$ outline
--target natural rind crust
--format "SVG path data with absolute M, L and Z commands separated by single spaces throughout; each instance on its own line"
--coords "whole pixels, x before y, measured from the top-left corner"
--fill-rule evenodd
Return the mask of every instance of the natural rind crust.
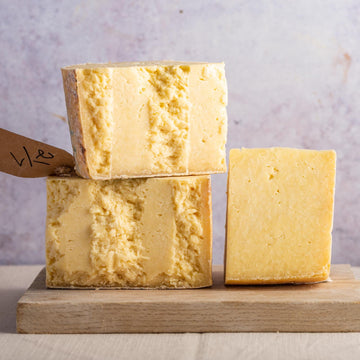
M 225 280 L 225 285 L 269 285 L 290 284 L 294 284 L 298 285 L 305 284 L 313 284 L 331 281 L 329 277 L 330 271 L 330 266 L 329 269 L 325 275 L 321 275 L 313 277 L 307 277 L 305 276 L 298 279 L 293 280 L 288 278 L 284 279 L 261 280 L 247 280 L 241 281 L 243 280 L 229 279 Z
M 178 286 L 180 287 L 168 287 L 164 286 L 154 287 L 132 287 L 126 286 L 128 287 L 110 286 L 93 287 L 85 286 L 61 286 L 53 285 L 46 280 L 46 287 L 50 289 L 59 289 L 74 290 L 78 289 L 89 290 L 100 290 L 104 289 L 119 290 L 176 290 L 181 290 L 198 289 L 210 287 L 213 285 L 211 281 L 211 283 L 200 286 L 188 287 L 182 286 L 184 287 Z
M 210 176 L 208 182 L 207 180 L 207 184 L 203 189 L 205 197 L 205 198 L 209 199 L 205 207 L 204 205 L 203 213 L 208 212 L 208 217 L 206 214 L 204 215 L 209 221 L 207 228 L 209 231 L 208 237 L 209 241 L 209 255 L 208 253 L 209 259 L 208 276 L 210 280 L 209 284 L 204 286 L 204 287 L 211 286 L 213 285 L 212 270 L 212 259 L 213 247 L 212 249 L 213 240 L 212 242 L 213 236 L 213 225 L 212 221 L 213 217 L 212 210 L 212 190 L 211 179 Z
M 86 161 L 86 149 L 84 145 L 84 138 L 83 131 L 80 119 L 80 109 L 78 95 L 77 78 L 76 69 L 61 69 L 62 73 L 64 88 L 65 97 L 68 117 L 68 121 L 70 132 L 75 161 L 75 170 L 81 177 L 90 178 L 89 171 Z

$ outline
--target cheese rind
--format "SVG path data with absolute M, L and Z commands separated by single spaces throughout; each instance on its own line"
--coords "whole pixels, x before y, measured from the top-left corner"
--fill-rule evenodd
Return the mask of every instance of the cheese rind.
M 47 228 L 46 232 L 47 278 L 47 287 L 56 287 L 181 288 L 206 287 L 212 284 L 211 264 L 212 238 L 210 176 L 160 178 L 98 181 L 78 178 L 47 178 Z
M 329 275 L 331 259 L 331 238 L 333 214 L 336 153 L 332 151 L 303 150 L 284 148 L 271 148 L 267 149 L 231 149 L 230 154 L 228 181 L 227 227 L 225 267 L 225 284 L 268 284 L 314 282 L 326 280 Z
M 89 64 L 66 67 L 62 69 L 69 124 L 77 171 L 79 175 L 85 178 L 100 179 L 220 173 L 226 171 L 225 150 L 227 127 L 227 117 L 226 113 L 227 93 L 224 64 L 167 62 L 154 63 Z

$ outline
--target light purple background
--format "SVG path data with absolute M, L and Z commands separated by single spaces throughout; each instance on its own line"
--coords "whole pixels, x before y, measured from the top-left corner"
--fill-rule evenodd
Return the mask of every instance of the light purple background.
M 1 127 L 71 151 L 67 125 L 55 115 L 66 115 L 60 67 L 74 63 L 171 59 L 206 61 L 225 61 L 229 92 L 229 123 L 228 148 L 282 146 L 321 149 L 335 148 L 338 156 L 336 201 L 333 240 L 333 262 L 360 265 L 360 213 L 359 209 L 360 191 L 360 4 L 359 0 L 199 1 L 114 1 L 37 1 L 1 0 L 0 5 L 0 113 Z M 44 263 L 44 237 L 46 196 L 44 179 L 21 179 L 0 173 L 0 264 Z M 213 176 L 214 244 L 214 263 L 222 263 L 223 256 L 226 197 L 226 174 Z

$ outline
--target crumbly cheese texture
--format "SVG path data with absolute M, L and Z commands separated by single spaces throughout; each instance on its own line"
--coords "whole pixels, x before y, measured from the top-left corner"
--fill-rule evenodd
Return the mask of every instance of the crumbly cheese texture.
M 188 63 L 165 61 L 159 62 L 104 64 L 91 64 L 71 66 L 62 69 L 69 124 L 78 175 L 85 178 L 102 179 L 219 173 L 226 172 L 225 146 L 227 131 L 227 88 L 223 63 Z
M 320 151 L 283 148 L 270 148 L 266 149 L 231 149 L 230 154 L 228 184 L 227 224 L 225 284 L 272 284 L 322 281 L 328 279 L 330 268 L 335 177 L 336 155 L 334 151 Z
M 47 179 L 46 277 L 47 287 L 90 287 L 147 288 L 194 288 L 211 286 L 212 280 L 211 266 L 212 252 L 211 194 L 209 176 L 156 178 L 99 181 L 77 178 L 61 178 L 51 177 Z

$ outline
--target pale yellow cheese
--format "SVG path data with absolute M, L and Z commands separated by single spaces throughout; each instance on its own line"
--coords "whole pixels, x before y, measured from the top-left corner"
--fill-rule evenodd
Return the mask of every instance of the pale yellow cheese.
M 96 179 L 204 174 L 226 172 L 225 148 L 227 129 L 226 105 L 227 101 L 227 89 L 223 63 L 188 63 L 164 61 L 159 62 L 75 65 L 63 68 L 62 70 L 69 123 L 77 171 L 81 177 Z
M 47 179 L 46 275 L 48 287 L 108 287 L 181 288 L 206 287 L 212 284 L 211 264 L 212 254 L 211 191 L 209 176 L 158 178 L 101 181 L 78 178 L 61 178 L 51 177 Z
M 333 212 L 336 156 L 334 151 L 303 150 L 284 148 L 269 148 L 267 149 L 231 149 L 230 154 L 228 184 L 226 262 L 225 279 L 226 284 L 270 284 L 294 282 L 313 282 L 325 280 L 329 277 L 331 254 L 331 239 Z

